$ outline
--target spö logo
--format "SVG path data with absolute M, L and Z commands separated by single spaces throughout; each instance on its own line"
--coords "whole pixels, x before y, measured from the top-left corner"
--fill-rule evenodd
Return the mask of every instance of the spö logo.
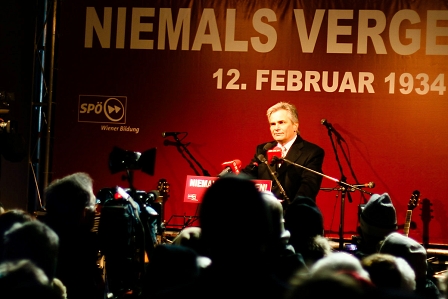
M 111 96 L 89 95 L 79 95 L 78 120 L 79 122 L 102 123 L 126 124 L 126 117 L 127 97 L 123 96 Z

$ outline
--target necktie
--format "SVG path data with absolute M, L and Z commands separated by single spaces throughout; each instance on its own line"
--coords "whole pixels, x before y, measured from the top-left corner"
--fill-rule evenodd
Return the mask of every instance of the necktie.
M 282 151 L 282 157 L 283 159 L 286 155 L 287 151 L 285 147 L 284 146 L 280 146 L 280 147 Z
M 284 146 L 283 148 L 283 146 L 279 144 L 278 146 L 281 150 L 281 157 L 284 158 L 286 153 L 285 148 Z M 276 166 L 277 170 L 278 169 L 281 167 L 282 163 L 282 162 L 280 159 L 278 163 Z

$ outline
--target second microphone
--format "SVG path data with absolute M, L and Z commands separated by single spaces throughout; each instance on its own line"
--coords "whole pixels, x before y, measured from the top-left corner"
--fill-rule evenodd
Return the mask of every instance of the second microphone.
M 238 159 L 234 159 L 234 160 L 222 163 L 223 170 L 222 170 L 220 174 L 218 174 L 218 177 L 221 177 L 227 174 L 231 173 L 238 174 L 240 173 L 241 165 L 241 161 Z

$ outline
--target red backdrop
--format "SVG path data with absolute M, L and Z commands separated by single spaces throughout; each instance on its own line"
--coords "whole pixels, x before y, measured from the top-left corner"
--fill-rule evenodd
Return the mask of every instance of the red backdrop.
M 108 168 L 108 157 L 114 145 L 126 150 L 142 152 L 157 147 L 155 174 L 151 176 L 136 170 L 133 185 L 140 190 L 156 190 L 159 179 L 166 179 L 170 186 L 170 195 L 165 208 L 165 220 L 175 216 L 195 216 L 198 205 L 183 202 L 186 175 L 203 175 L 203 171 L 187 153 L 173 146 L 174 138 L 161 136 L 164 131 L 189 132 L 183 140 L 194 159 L 213 177 L 220 172 L 222 162 L 237 159 L 249 164 L 257 144 L 271 140 L 266 115 L 267 108 L 278 101 L 292 102 L 298 107 L 301 136 L 326 150 L 323 172 L 338 180 L 344 175 L 350 184 L 375 182 L 375 188 L 365 190 L 377 193 L 388 192 L 396 206 L 399 225 L 403 224 L 411 194 L 416 189 L 432 203 L 429 227 L 430 243 L 448 244 L 445 232 L 448 157 L 447 150 L 448 130 L 445 121 L 447 109 L 448 13 L 446 1 L 415 1 L 408 5 L 399 0 L 355 5 L 350 1 L 321 1 L 317 4 L 306 1 L 111 1 L 91 1 L 62 2 L 58 43 L 53 179 L 79 170 L 90 173 L 95 180 L 95 190 L 116 185 L 128 186 L 121 173 L 111 174 Z M 358 207 L 370 197 L 356 191 L 342 206 L 340 192 L 321 191 L 316 201 L 323 212 L 327 236 L 336 236 L 342 223 L 345 238 L 356 233 Z M 337 147 L 342 174 L 326 128 L 320 124 L 325 117 L 343 138 Z M 425 227 L 419 205 L 412 214 L 416 227 L 409 235 L 422 242 Z M 222 207 L 231 213 L 239 205 L 230 198 Z M 322 188 L 336 187 L 333 181 L 324 178 Z

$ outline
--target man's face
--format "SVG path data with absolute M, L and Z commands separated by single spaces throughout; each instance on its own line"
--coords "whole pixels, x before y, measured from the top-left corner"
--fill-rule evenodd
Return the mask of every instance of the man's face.
M 289 116 L 288 111 L 282 109 L 272 113 L 269 118 L 270 127 L 271 133 L 274 139 L 281 144 L 285 144 L 291 140 L 296 136 L 298 128 L 298 123 L 293 123 Z
M 94 226 L 96 213 L 96 197 L 93 192 L 93 188 L 90 188 L 90 192 L 91 196 L 90 197 L 90 201 L 86 207 L 84 209 L 82 224 L 87 230 L 91 230 Z

